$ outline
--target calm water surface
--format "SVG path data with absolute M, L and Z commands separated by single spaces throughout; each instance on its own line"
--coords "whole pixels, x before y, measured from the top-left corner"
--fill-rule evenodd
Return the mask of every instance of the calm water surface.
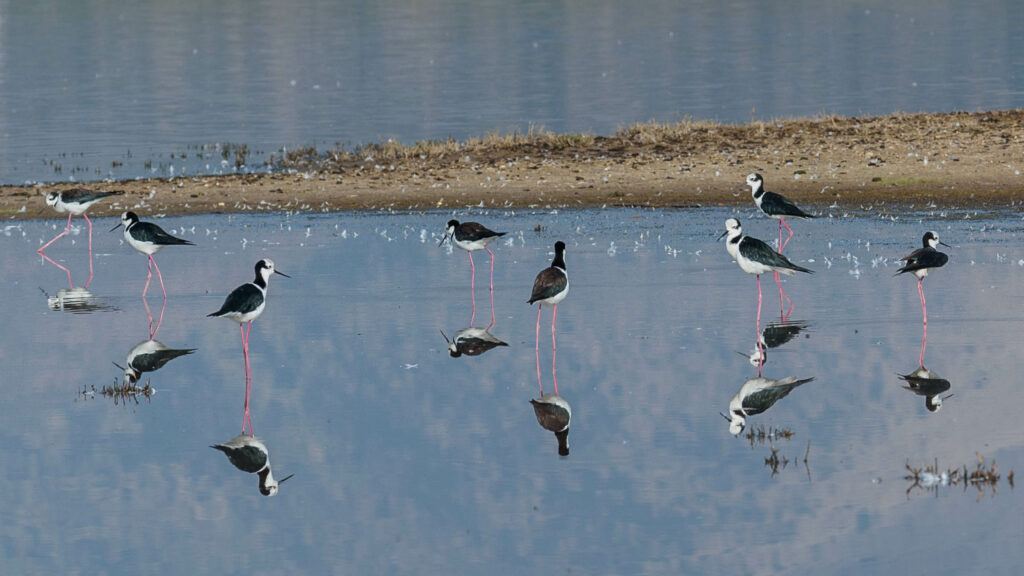
M 652 120 L 671 122 L 687 117 L 731 122 L 832 113 L 852 115 L 1024 107 L 1024 4 L 1013 0 L 763 2 L 706 0 L 683 3 L 661 0 L 638 3 L 599 1 L 538 2 L 533 0 L 404 2 L 296 0 L 285 3 L 263 0 L 219 3 L 146 1 L 129 3 L 67 0 L 32 2 L 0 1 L 0 184 L 231 172 L 236 169 L 232 145 L 248 145 L 247 170 L 260 170 L 269 155 L 300 146 L 352 146 L 394 138 L 403 142 L 452 137 L 459 139 L 541 126 L 554 131 L 608 134 L 631 123 Z
M 748 234 L 771 239 L 776 225 L 747 211 L 612 211 L 455 214 L 510 233 L 495 248 L 495 336 L 508 343 L 478 356 L 450 358 L 445 339 L 470 324 L 469 264 L 464 253 L 436 247 L 449 214 L 203 217 L 161 219 L 161 226 L 198 244 L 157 253 L 169 295 L 156 339 L 170 347 L 197 350 L 143 376 L 156 395 L 125 405 L 91 391 L 117 382 L 128 351 L 150 334 L 142 299 L 146 259 L 123 244 L 112 219 L 96 220 L 92 311 L 52 310 L 46 300 L 68 285 L 66 274 L 34 251 L 57 232 L 56 221 L 9 224 L 0 238 L 5 325 L 0 341 L 6 396 L 0 408 L 4 566 L 10 573 L 293 573 L 481 574 L 574 573 L 1011 573 L 1020 562 L 1021 506 L 1005 475 L 1024 461 L 1018 418 L 1020 306 L 1024 276 L 1023 224 L 1017 216 L 985 220 L 969 213 L 860 214 L 799 223 L 786 253 L 817 273 L 785 280 L 804 332 L 768 353 L 765 378 L 813 378 L 763 414 L 749 417 L 749 429 L 789 429 L 793 437 L 764 444 L 731 435 L 720 413 L 756 370 L 743 355 L 754 349 L 756 286 L 714 241 L 726 217 L 740 217 Z M 295 474 L 272 499 L 259 494 L 256 477 L 236 469 L 210 445 L 229 440 L 241 430 L 244 368 L 237 326 L 208 317 L 231 288 L 251 279 L 253 264 L 270 256 L 290 278 L 273 277 L 267 310 L 252 326 L 252 424 L 269 447 L 276 477 Z M 569 457 L 558 457 L 555 436 L 539 426 L 528 401 L 538 395 L 534 347 L 535 309 L 525 304 L 535 274 L 550 263 L 554 240 L 565 240 L 572 292 L 558 309 L 558 390 L 573 408 Z M 943 408 L 932 414 L 899 376 L 917 369 L 922 329 L 914 278 L 894 277 L 898 258 L 917 246 L 926 229 L 936 229 L 949 245 L 950 264 L 924 281 L 930 312 L 925 364 L 951 383 Z M 999 489 L 921 488 L 903 479 L 906 465 L 974 466 L 979 455 L 999 463 Z M 89 278 L 84 226 L 49 248 L 50 257 L 69 268 L 76 287 Z M 490 323 L 486 253 L 477 253 L 477 326 Z M 551 391 L 549 312 L 544 311 L 540 349 L 545 392 Z M 778 288 L 765 277 L 763 322 L 778 321 Z M 765 462 L 774 446 L 782 463 L 775 472 Z M 157 316 L 162 298 L 152 286 L 148 302 Z

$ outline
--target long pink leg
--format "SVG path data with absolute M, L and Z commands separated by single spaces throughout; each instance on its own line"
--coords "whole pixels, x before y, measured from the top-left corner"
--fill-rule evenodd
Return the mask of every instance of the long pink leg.
M 240 330 L 243 347 L 243 351 L 245 371 L 244 405 L 242 431 L 244 434 L 248 424 L 249 434 L 252 435 L 252 431 L 249 406 L 251 386 L 251 371 L 248 352 L 249 334 L 251 330 L 251 320 L 246 330 L 240 323 Z
M 554 384 L 555 394 L 559 395 L 556 372 L 556 362 L 557 350 L 555 332 L 555 324 L 557 313 L 557 303 L 553 308 L 551 330 L 553 354 L 552 361 L 552 376 Z
M 923 318 L 923 322 L 926 327 L 927 324 L 927 319 L 926 302 L 925 297 L 923 291 L 923 287 L 922 283 L 924 278 L 918 279 L 918 287 L 921 304 L 922 308 Z
M 536 357 L 536 363 L 538 382 L 541 396 L 543 396 L 543 389 L 541 375 L 539 356 L 539 337 L 540 325 L 542 306 L 538 304 L 538 311 L 536 327 L 535 353 Z
M 781 254 L 793 235 L 793 232 L 784 219 L 780 218 L 779 220 L 780 224 L 779 233 L 780 242 L 780 246 L 779 253 Z M 785 226 L 789 233 L 785 243 L 783 244 L 781 240 L 782 232 L 782 226 Z
M 67 223 L 64 231 L 59 234 L 41 247 L 36 252 L 41 254 L 45 249 L 55 242 L 55 241 L 64 236 L 70 231 L 70 227 L 71 221 L 73 214 L 69 214 Z
M 486 246 L 485 248 L 490 255 L 490 288 L 489 290 L 490 294 L 491 322 L 487 329 L 488 331 L 494 326 L 496 321 L 495 317 L 494 296 L 494 284 L 493 280 L 494 262 L 494 254 Z
M 762 300 L 762 296 L 760 282 L 760 275 L 757 275 L 758 299 L 758 307 L 756 319 L 756 335 L 758 348 L 761 353 L 763 359 L 763 351 L 761 348 L 761 340 L 760 321 Z M 763 364 L 763 361 L 759 363 L 759 376 L 760 378 Z
M 775 280 L 779 289 L 780 301 L 780 316 L 782 321 L 785 321 L 792 313 L 794 309 L 794 306 L 791 300 L 785 292 L 782 286 L 781 287 L 780 275 L 778 271 L 773 271 L 774 277 Z M 788 302 L 789 306 L 788 311 L 784 304 Z
M 165 300 L 167 296 L 166 292 L 162 278 L 162 274 L 152 255 L 149 255 L 149 259 L 152 263 L 157 272 L 158 277 L 161 287 L 163 296 Z
M 89 231 L 88 245 L 89 247 L 88 251 L 89 263 L 89 276 L 87 281 L 83 287 L 87 289 L 93 278 L 93 261 L 92 238 L 92 222 L 84 212 L 83 216 L 87 222 Z
M 471 319 L 469 324 L 472 328 L 474 322 L 475 316 L 475 266 L 473 261 L 472 252 L 467 251 L 471 265 L 471 300 L 472 306 Z
M 147 294 L 151 279 L 152 275 L 152 265 L 154 261 L 150 255 L 147 261 L 147 278 L 142 295 L 143 299 L 145 299 Z

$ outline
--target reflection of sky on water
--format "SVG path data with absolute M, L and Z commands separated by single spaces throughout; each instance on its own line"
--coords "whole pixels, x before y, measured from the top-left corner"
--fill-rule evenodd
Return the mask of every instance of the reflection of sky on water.
M 69 314 L 49 309 L 45 295 L 67 285 L 65 274 L 33 253 L 52 231 L 28 221 L 0 236 L 6 323 L 0 342 L 7 394 L 0 411 L 5 557 L 11 571 L 151 573 L 151 566 L 188 564 L 196 572 L 522 573 L 577 570 L 585 573 L 794 571 L 823 566 L 826 572 L 977 571 L 1017 564 L 1020 509 L 1004 480 L 994 501 L 951 490 L 907 501 L 903 464 L 970 465 L 979 452 L 1009 472 L 1022 458 L 1015 407 L 1021 264 L 1019 221 L 831 219 L 800 223 L 786 253 L 818 273 L 787 280 L 786 288 L 809 331 L 769 352 L 764 376 L 816 379 L 747 424 L 791 428 L 796 436 L 774 445 L 791 460 L 801 460 L 810 442 L 809 471 L 796 464 L 773 477 L 763 463 L 769 449 L 731 436 L 719 413 L 755 370 L 741 354 L 753 349 L 756 288 L 714 241 L 730 211 L 611 211 L 467 215 L 511 234 L 495 247 L 496 335 L 510 345 L 476 357 L 452 359 L 444 336 L 466 326 L 470 313 L 466 257 L 435 246 L 448 215 L 210 216 L 160 220 L 163 228 L 196 242 L 198 247 L 159 253 L 169 297 L 158 339 L 169 347 L 198 349 L 145 376 L 158 391 L 151 401 L 125 407 L 75 393 L 84 386 L 114 384 L 127 351 L 149 334 L 140 295 L 147 264 L 115 234 L 96 233 L 93 292 L 111 307 L 103 313 Z M 251 280 L 253 263 L 267 255 L 293 278 L 271 281 L 268 309 L 252 327 L 252 422 L 273 455 L 275 476 L 295 475 L 272 500 L 258 495 L 252 478 L 207 447 L 237 434 L 242 419 L 243 369 L 237 324 L 205 317 L 235 285 Z M 535 310 L 525 304 L 535 273 L 550 263 L 552 239 L 565 239 L 572 294 L 558 309 L 558 387 L 573 409 L 570 457 L 558 458 L 551 433 L 539 428 L 529 400 L 537 395 L 533 345 Z M 935 228 L 952 245 L 950 265 L 924 280 L 930 315 L 926 364 L 951 382 L 955 395 L 934 415 L 898 379 L 916 366 L 922 332 L 914 279 L 892 278 L 896 259 L 915 246 L 925 228 Z M 56 243 L 47 252 L 78 276 L 87 273 L 84 244 Z M 940 547 L 905 534 L 956 524 L 956 546 Z M 746 232 L 768 240 L 775 222 L 741 211 Z M 484 266 L 478 266 L 477 313 L 489 318 Z M 778 296 L 767 278 L 764 314 L 770 320 Z M 542 369 L 551 343 L 542 325 Z

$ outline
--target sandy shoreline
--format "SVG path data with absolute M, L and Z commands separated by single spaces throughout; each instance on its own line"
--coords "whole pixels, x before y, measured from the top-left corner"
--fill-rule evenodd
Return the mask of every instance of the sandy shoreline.
M 938 208 L 1006 209 L 1024 200 L 1024 110 L 969 113 L 903 114 L 865 118 L 824 117 L 731 125 L 691 121 L 670 126 L 641 125 L 623 129 L 614 137 L 593 137 L 558 147 L 524 138 L 504 147 L 466 146 L 458 151 L 435 154 L 412 154 L 384 159 L 355 154 L 285 173 L 0 187 L 0 211 L 8 219 L 62 218 L 43 203 L 43 193 L 79 187 L 101 190 L 123 190 L 126 196 L 91 207 L 90 216 L 112 216 L 129 207 L 143 215 L 275 211 L 308 211 L 461 209 L 470 206 L 516 209 L 555 207 L 646 206 L 654 207 L 740 205 L 752 202 L 743 178 L 752 171 L 763 174 L 767 189 L 781 193 L 814 210 L 833 205 L 854 209 L 869 205 L 934 205 Z

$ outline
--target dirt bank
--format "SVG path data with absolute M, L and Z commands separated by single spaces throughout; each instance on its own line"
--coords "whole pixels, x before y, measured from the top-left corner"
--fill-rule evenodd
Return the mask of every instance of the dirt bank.
M 279 168 L 292 170 L 286 173 L 0 187 L 0 212 L 9 219 L 59 218 L 43 201 L 42 193 L 76 187 L 125 191 L 126 197 L 94 206 L 89 215 L 113 215 L 129 207 L 143 214 L 168 214 L 290 210 L 316 212 L 347 210 L 417 210 L 481 205 L 492 207 L 681 206 L 732 205 L 752 202 L 743 178 L 752 171 L 763 174 L 768 190 L 779 192 L 812 209 L 835 204 L 853 209 L 867 205 L 935 205 L 939 207 L 1001 208 L 1024 201 L 1024 110 L 970 113 L 900 114 L 880 117 L 846 118 L 830 116 L 735 125 L 690 121 L 669 125 L 644 124 L 625 128 L 612 137 L 549 134 L 498 136 L 467 142 L 422 143 L 413 146 L 371 145 L 356 151 L 309 151 L 280 161 Z

